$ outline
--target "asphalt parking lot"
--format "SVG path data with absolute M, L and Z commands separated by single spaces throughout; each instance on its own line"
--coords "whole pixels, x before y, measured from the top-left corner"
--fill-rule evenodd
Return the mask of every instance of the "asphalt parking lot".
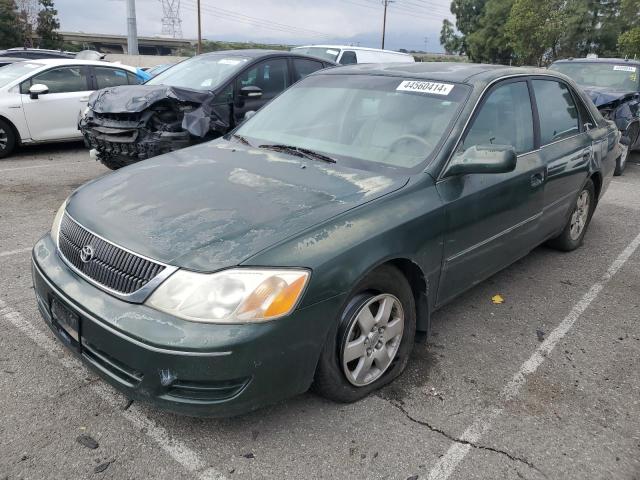
M 396 382 L 359 403 L 340 406 L 309 393 L 239 418 L 216 420 L 179 417 L 130 402 L 101 381 L 55 341 L 38 314 L 31 286 L 29 248 L 48 230 L 58 206 L 75 187 L 109 171 L 91 159 L 78 143 L 25 149 L 0 164 L 0 406 L 0 479 L 142 478 L 263 479 L 339 478 L 370 479 L 640 479 L 640 154 L 632 156 L 624 176 L 615 178 L 594 216 L 583 248 L 565 255 L 542 246 L 511 267 L 489 279 L 434 315 L 433 334 L 426 343 L 417 343 L 408 369 Z M 96 444 L 78 442 L 81 435 L 89 436 Z M 506 300 L 501 304 L 491 303 L 497 293 Z

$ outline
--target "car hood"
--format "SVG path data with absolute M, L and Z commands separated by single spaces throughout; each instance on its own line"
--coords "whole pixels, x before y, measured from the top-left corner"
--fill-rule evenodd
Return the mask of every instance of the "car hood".
M 595 105 L 598 107 L 633 96 L 637 93 L 632 91 L 617 90 L 605 87 L 587 86 L 582 86 L 583 90 L 587 93 Z
M 203 104 L 213 97 L 212 92 L 160 85 L 124 85 L 95 91 L 89 98 L 88 106 L 97 113 L 140 113 L 157 102 L 167 99 L 196 104 Z
M 161 262 L 192 270 L 209 272 L 240 264 L 245 259 L 261 251 L 334 216 L 400 188 L 408 182 L 408 176 L 389 176 L 312 160 L 306 160 L 280 153 L 247 147 L 221 139 L 147 160 L 99 178 L 80 188 L 69 199 L 67 211 L 81 225 L 118 245 Z

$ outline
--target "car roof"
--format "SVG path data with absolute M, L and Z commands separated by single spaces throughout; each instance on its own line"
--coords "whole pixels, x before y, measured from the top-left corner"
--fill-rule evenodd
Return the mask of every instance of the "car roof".
M 295 50 L 297 48 L 318 48 L 337 49 L 341 49 L 363 51 L 380 52 L 405 56 L 411 56 L 411 54 L 407 53 L 390 50 L 373 48 L 355 46 L 337 45 L 323 45 L 306 45 L 292 48 Z
M 609 64 L 613 63 L 620 64 L 627 64 L 640 65 L 640 60 L 629 59 L 613 58 L 570 58 L 566 59 L 562 59 L 554 61 L 553 64 L 560 63 L 600 63 Z
M 217 55 L 234 56 L 241 56 L 253 59 L 269 56 L 283 56 L 290 57 L 292 56 L 304 58 L 309 58 L 317 61 L 320 60 L 326 63 L 335 63 L 324 59 L 319 59 L 315 57 L 286 50 L 276 50 L 254 49 L 241 49 L 239 50 L 224 50 L 204 53 L 200 55 L 211 56 Z
M 444 81 L 463 83 L 486 83 L 505 76 L 526 75 L 550 75 L 566 80 L 566 76 L 544 69 L 529 67 L 511 67 L 499 65 L 447 62 L 419 62 L 415 63 L 354 64 L 335 69 L 321 70 L 313 75 L 335 75 L 348 74 L 389 76 L 405 78 Z
M 88 65 L 107 66 L 118 67 L 123 68 L 135 72 L 136 68 L 131 66 L 118 63 L 114 63 L 110 62 L 89 60 L 67 59 L 35 59 L 31 60 L 27 59 L 24 59 L 25 63 L 40 64 L 43 66 L 53 66 L 76 65 Z

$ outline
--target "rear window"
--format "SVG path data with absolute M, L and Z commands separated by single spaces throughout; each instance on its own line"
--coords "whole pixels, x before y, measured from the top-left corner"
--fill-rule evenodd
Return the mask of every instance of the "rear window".
M 336 48 L 314 47 L 297 47 L 290 50 L 296 53 L 309 55 L 334 62 L 336 61 L 340 53 L 340 50 Z

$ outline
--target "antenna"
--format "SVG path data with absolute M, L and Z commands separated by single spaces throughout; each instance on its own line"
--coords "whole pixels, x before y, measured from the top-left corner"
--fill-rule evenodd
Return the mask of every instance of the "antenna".
M 163 10 L 162 27 L 161 34 L 169 36 L 173 38 L 183 38 L 181 25 L 182 21 L 180 17 L 180 0 L 160 0 Z

